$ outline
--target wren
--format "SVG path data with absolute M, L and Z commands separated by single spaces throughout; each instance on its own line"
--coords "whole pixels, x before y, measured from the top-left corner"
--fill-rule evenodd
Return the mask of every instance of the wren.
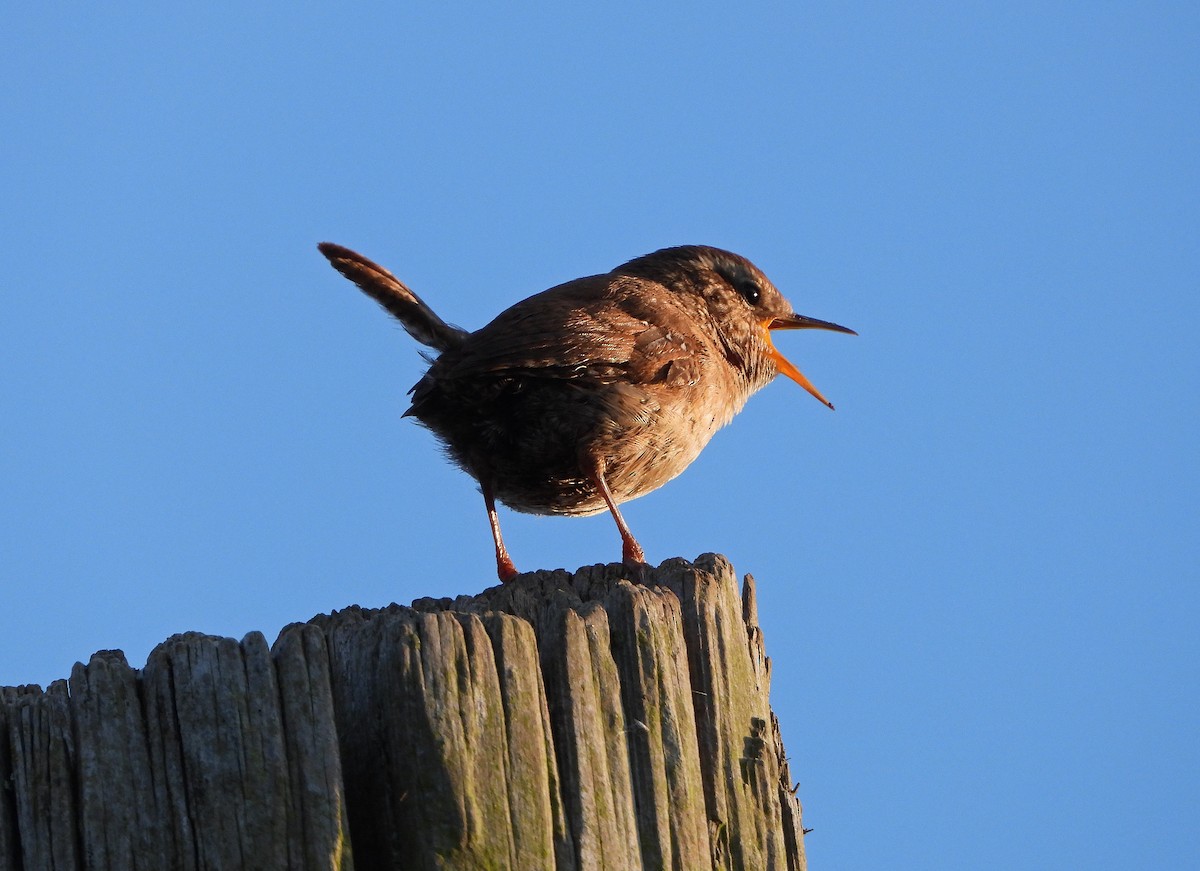
M 654 490 L 681 473 L 752 395 L 783 373 L 827 406 L 834 407 L 772 344 L 772 330 L 822 329 L 855 334 L 847 327 L 797 314 L 768 278 L 745 257 L 709 246 L 674 246 L 631 260 L 608 273 L 572 280 L 518 302 L 476 332 L 449 325 L 390 272 L 350 249 L 324 242 L 318 247 L 336 269 L 394 316 L 414 339 L 440 352 L 411 392 L 412 402 L 405 415 L 415 417 L 441 440 L 449 457 L 479 482 L 492 531 L 499 579 L 506 582 L 519 574 L 503 542 L 495 506 L 497 500 L 517 511 L 542 515 L 589 515 L 608 509 L 621 533 L 623 563 L 635 569 L 645 565 L 644 553 L 622 517 L 618 505 Z

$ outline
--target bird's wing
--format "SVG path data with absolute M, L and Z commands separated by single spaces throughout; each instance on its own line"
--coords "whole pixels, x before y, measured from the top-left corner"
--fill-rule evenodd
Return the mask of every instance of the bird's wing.
M 593 276 L 556 287 L 514 305 L 468 339 L 438 376 L 453 378 L 463 375 L 488 373 L 500 376 L 583 378 L 634 383 L 695 383 L 704 362 L 699 341 L 689 341 L 693 329 L 681 312 L 674 316 L 666 287 L 661 289 L 660 303 L 650 307 L 621 280 L 608 276 Z

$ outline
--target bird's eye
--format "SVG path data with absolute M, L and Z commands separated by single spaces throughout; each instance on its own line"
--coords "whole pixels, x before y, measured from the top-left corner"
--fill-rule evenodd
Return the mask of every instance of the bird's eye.
M 757 304 L 761 295 L 761 289 L 758 283 L 753 277 L 747 276 L 741 276 L 732 283 L 736 291 L 752 306 Z

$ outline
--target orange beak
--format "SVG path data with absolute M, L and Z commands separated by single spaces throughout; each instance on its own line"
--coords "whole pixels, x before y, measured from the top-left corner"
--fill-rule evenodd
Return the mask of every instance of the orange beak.
M 833 323 L 795 314 L 787 316 L 771 318 L 762 323 L 764 335 L 769 349 L 768 354 L 780 372 L 793 380 L 818 400 L 831 409 L 835 408 L 797 368 L 774 347 L 770 334 L 771 329 L 822 329 L 857 335 L 855 331 Z

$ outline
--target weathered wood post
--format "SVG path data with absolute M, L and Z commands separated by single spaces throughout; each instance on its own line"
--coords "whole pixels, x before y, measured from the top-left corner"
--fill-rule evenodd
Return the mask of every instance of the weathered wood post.
M 47 689 L 27 687 L 0 689 L 0 869 L 468 869 L 612 869 L 804 869 L 800 812 L 769 697 L 770 670 L 757 620 L 753 579 L 747 577 L 740 596 L 732 567 L 720 556 L 704 555 L 693 564 L 673 559 L 633 584 L 620 564 L 532 574 L 476 595 L 370 610 L 353 607 L 285 628 L 271 649 L 258 632 L 238 641 L 188 633 L 159 644 L 140 673 L 118 652 L 102 652 Z

